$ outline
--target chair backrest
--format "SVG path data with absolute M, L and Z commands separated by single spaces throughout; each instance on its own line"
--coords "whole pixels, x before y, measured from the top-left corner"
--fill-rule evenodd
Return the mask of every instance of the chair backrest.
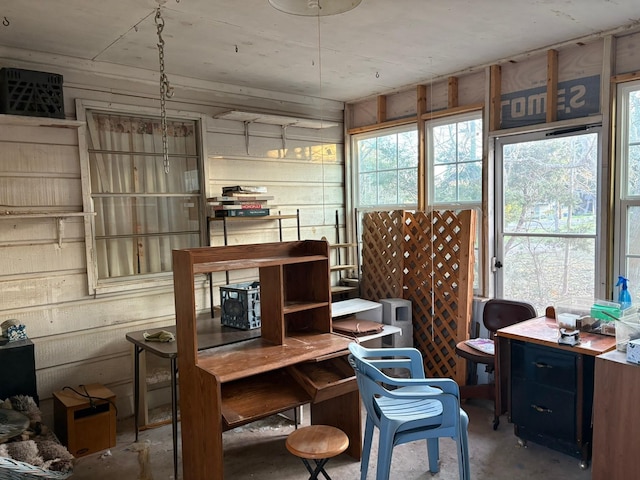
M 537 313 L 534 307 L 530 304 L 525 302 L 501 299 L 491 299 L 485 305 L 483 313 L 483 322 L 488 331 L 493 334 L 499 329 L 527 320 L 537 317 Z

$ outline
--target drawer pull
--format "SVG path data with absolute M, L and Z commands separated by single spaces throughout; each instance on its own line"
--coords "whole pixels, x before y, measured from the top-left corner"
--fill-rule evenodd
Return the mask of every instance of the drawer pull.
M 552 413 L 552 410 L 548 408 L 543 407 L 533 404 L 532 403 L 531 407 L 540 413 Z
M 532 362 L 532 364 L 536 366 L 538 368 L 553 368 L 553 366 L 545 363 L 537 362 Z

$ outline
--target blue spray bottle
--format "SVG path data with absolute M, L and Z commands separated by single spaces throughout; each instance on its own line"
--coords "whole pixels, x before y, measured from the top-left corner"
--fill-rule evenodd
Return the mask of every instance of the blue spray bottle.
M 630 307 L 632 303 L 631 297 L 628 288 L 628 279 L 622 276 L 618 276 L 618 281 L 616 285 L 621 287 L 619 292 L 618 301 L 621 305 L 621 309 L 623 310 Z

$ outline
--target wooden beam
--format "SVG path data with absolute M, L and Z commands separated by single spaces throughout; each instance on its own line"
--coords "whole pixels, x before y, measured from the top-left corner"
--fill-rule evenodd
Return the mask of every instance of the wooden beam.
M 347 134 L 351 135 L 370 132 L 387 128 L 409 124 L 417 121 L 417 116 L 412 116 L 399 119 L 359 127 L 355 127 L 347 130 Z
M 448 78 L 448 107 L 449 109 L 453 108 L 458 107 L 458 78 L 453 76 Z
M 557 119 L 558 95 L 558 50 L 550 49 L 547 53 L 547 84 L 546 107 L 546 123 L 555 122 Z
M 611 77 L 611 83 L 619 83 L 631 81 L 635 80 L 640 79 L 640 71 L 636 71 L 634 72 L 629 72 L 624 74 L 616 75 Z
M 427 112 L 420 117 L 424 120 L 428 120 L 459 114 L 481 110 L 485 105 L 482 103 L 478 103 L 476 104 L 472 104 L 461 106 L 454 108 L 449 108 L 445 110 L 441 110 L 434 112 Z
M 385 122 L 387 118 L 387 107 L 386 96 L 381 95 L 377 97 L 377 123 L 379 124 Z
M 492 65 L 490 68 L 490 94 L 489 117 L 489 127 L 490 131 L 500 130 L 501 124 L 501 67 L 498 65 Z
M 417 194 L 417 206 L 420 211 L 426 209 L 425 181 L 426 177 L 426 162 L 425 139 L 426 134 L 425 130 L 425 121 L 417 120 L 418 145 Z M 417 112 L 417 118 L 421 120 L 427 111 L 427 89 L 425 85 L 418 85 L 416 90 Z

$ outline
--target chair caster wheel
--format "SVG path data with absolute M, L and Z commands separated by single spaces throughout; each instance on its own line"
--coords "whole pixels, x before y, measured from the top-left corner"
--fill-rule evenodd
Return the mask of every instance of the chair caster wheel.
M 581 460 L 579 465 L 582 470 L 587 470 L 589 467 L 589 462 L 585 460 Z
M 500 419 L 496 417 L 493 422 L 493 429 L 495 432 L 498 428 L 500 421 Z
M 523 448 L 527 448 L 527 440 L 525 440 L 518 438 L 518 445 Z

